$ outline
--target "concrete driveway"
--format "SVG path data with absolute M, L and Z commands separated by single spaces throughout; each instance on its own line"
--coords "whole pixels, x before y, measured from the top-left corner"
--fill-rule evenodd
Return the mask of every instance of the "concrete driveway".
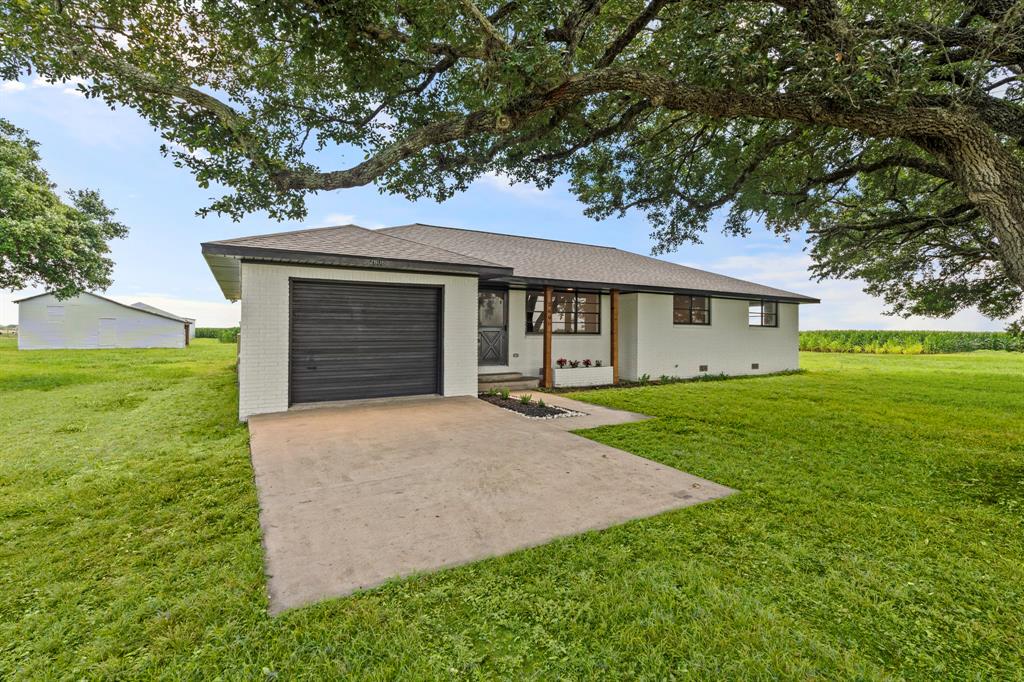
M 637 420 L 643 416 L 575 402 L 588 416 L 533 421 L 469 396 L 378 402 L 259 416 L 250 419 L 251 453 L 258 487 L 271 613 L 377 585 L 394 577 L 456 565 L 540 544 L 555 538 L 601 528 L 727 495 L 731 489 L 572 434 L 567 430 Z M 557 396 L 547 402 L 573 403 Z

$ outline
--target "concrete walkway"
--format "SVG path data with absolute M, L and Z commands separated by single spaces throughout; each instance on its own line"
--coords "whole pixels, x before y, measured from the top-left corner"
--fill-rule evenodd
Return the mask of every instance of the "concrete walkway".
M 461 564 L 547 542 L 555 538 L 601 528 L 728 495 L 728 488 L 572 434 L 567 430 L 644 419 L 640 416 L 572 401 L 588 416 L 534 421 L 471 397 L 421 399 L 326 408 L 252 417 L 249 422 L 252 458 L 258 488 L 271 613 L 370 587 L 395 577 Z M 569 401 L 559 395 L 546 402 Z

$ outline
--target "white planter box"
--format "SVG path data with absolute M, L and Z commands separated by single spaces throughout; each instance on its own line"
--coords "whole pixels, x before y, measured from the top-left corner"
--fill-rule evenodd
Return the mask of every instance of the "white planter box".
M 612 384 L 613 379 L 613 369 L 610 365 L 601 367 L 553 368 L 553 382 L 556 387 L 592 386 Z

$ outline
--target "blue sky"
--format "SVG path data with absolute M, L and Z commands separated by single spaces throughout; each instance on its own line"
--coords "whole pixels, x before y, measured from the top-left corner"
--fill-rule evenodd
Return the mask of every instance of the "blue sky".
M 96 188 L 130 230 L 128 238 L 113 242 L 114 284 L 105 294 L 128 304 L 140 300 L 198 320 L 198 325 L 225 326 L 238 323 L 238 305 L 226 303 L 200 254 L 201 241 L 307 227 L 353 222 L 368 227 L 419 222 L 608 245 L 645 254 L 650 252 L 649 228 L 640 213 L 599 222 L 588 219 L 563 181 L 543 192 L 529 185 L 511 185 L 496 175 L 480 179 L 466 192 L 442 204 L 381 195 L 373 186 L 310 196 L 308 218 L 303 222 L 277 223 L 255 214 L 237 223 L 223 217 L 198 218 L 194 210 L 207 204 L 214 192 L 199 188 L 187 171 L 177 168 L 159 153 L 160 136 L 131 110 L 110 110 L 101 101 L 84 99 L 71 84 L 50 84 L 29 77 L 20 82 L 0 82 L 0 116 L 29 131 L 30 136 L 40 142 L 44 167 L 60 188 Z M 969 310 L 948 320 L 920 318 L 905 319 L 883 316 L 884 303 L 862 293 L 859 283 L 846 281 L 812 282 L 807 275 L 808 260 L 799 237 L 788 243 L 761 229 L 748 238 L 725 237 L 713 224 L 702 244 L 687 246 L 665 259 L 822 298 L 822 304 L 801 307 L 801 328 L 1001 329 L 1002 325 Z M 17 322 L 17 306 L 10 301 L 40 291 L 0 291 L 0 325 Z

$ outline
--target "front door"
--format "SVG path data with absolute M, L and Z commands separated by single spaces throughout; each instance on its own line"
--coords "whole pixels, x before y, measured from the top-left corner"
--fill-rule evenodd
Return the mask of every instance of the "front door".
M 478 293 L 478 365 L 508 365 L 508 342 L 507 323 L 508 319 L 507 302 L 507 290 L 485 289 L 480 289 Z

